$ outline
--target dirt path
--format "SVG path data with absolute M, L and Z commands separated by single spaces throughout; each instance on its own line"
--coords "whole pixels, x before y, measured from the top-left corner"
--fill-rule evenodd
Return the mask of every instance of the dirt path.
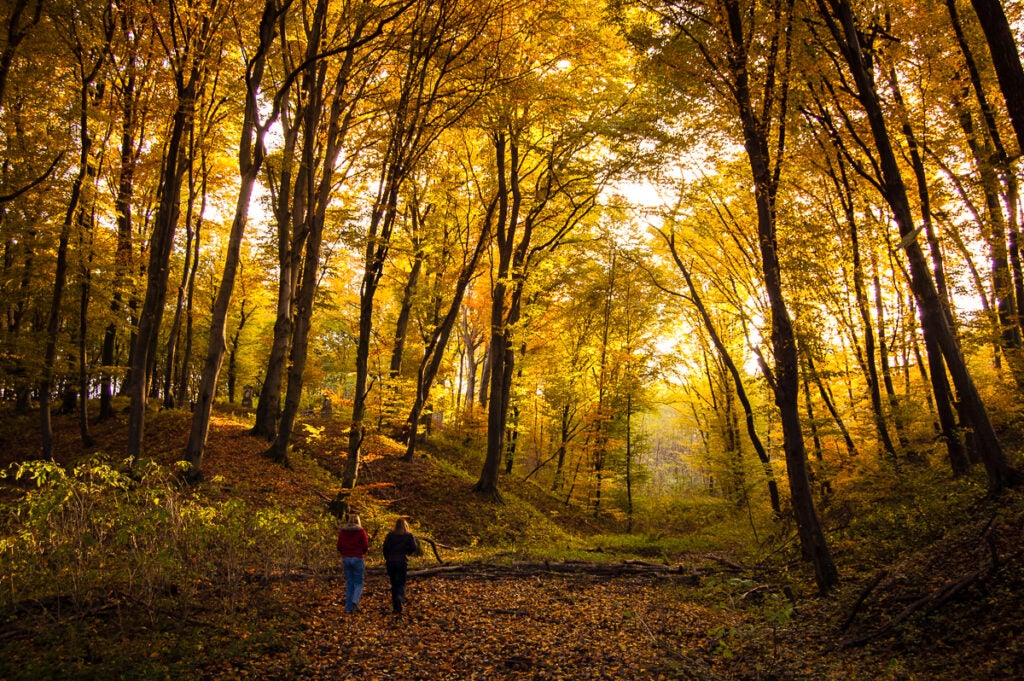
M 718 678 L 715 667 L 721 660 L 713 633 L 731 625 L 724 618 L 684 601 L 678 589 L 646 580 L 605 582 L 558 577 L 494 580 L 436 578 L 410 582 L 408 612 L 399 618 L 391 614 L 387 580 L 375 575 L 368 578 L 361 613 L 345 615 L 343 582 L 294 582 L 273 587 L 282 603 L 299 611 L 305 631 L 296 650 L 284 651 L 258 675 L 311 679 L 599 679 Z

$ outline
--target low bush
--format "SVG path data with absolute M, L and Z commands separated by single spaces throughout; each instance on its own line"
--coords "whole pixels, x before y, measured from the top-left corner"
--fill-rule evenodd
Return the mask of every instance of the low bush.
M 232 610 L 239 607 L 246 582 L 296 570 L 321 570 L 335 562 L 329 545 L 322 540 L 333 532 L 330 520 L 312 521 L 288 509 L 253 509 L 237 499 L 211 501 L 200 498 L 191 488 L 178 486 L 176 471 L 150 463 L 119 467 L 100 455 L 67 469 L 53 462 L 29 461 L 0 472 L 5 479 L 23 487 L 22 496 L 3 510 L 0 540 L 0 605 L 12 610 L 29 601 L 82 611 L 103 602 L 127 600 L 144 604 L 150 609 L 185 611 L 198 606 Z

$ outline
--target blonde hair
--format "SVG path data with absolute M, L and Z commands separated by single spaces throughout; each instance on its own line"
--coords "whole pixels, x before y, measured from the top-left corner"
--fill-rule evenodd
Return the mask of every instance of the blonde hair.
M 349 525 L 361 526 L 361 521 L 359 515 L 354 513 L 350 513 L 347 517 L 347 521 Z
M 394 532 L 398 534 L 411 534 L 409 524 L 403 517 L 396 520 Z

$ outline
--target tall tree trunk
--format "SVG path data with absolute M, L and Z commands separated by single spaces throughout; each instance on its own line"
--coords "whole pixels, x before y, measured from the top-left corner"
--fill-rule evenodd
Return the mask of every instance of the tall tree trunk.
M 180 282 L 177 289 L 177 296 L 174 314 L 168 337 L 163 388 L 163 406 L 169 409 L 175 407 L 175 394 L 173 380 L 176 363 L 176 355 L 185 303 L 186 292 L 192 266 L 192 247 L 194 238 L 198 244 L 199 232 L 198 226 L 194 229 L 196 191 L 195 174 L 195 148 L 194 129 L 190 141 L 190 152 L 187 169 L 189 194 L 184 222 L 186 231 L 185 259 Z M 199 210 L 200 220 L 203 213 L 206 197 L 204 172 L 203 185 L 203 208 Z
M 496 201 L 492 201 L 488 208 L 476 246 L 469 259 L 464 262 L 458 278 L 453 296 L 445 316 L 433 329 L 417 373 L 417 387 L 415 399 L 405 426 L 409 436 L 403 460 L 408 461 L 413 460 L 417 438 L 418 425 L 422 411 L 429 398 L 429 394 L 460 312 L 465 294 L 471 282 L 482 254 L 489 243 Z
M 967 366 L 957 340 L 936 290 L 922 250 L 916 239 L 916 232 L 906 190 L 886 127 L 883 111 L 864 57 L 848 0 L 818 0 L 819 7 L 850 69 L 857 86 L 857 95 L 867 115 L 880 163 L 885 198 L 891 208 L 902 238 L 901 247 L 906 250 L 911 270 L 910 283 L 922 313 L 922 326 L 932 334 L 941 350 L 961 401 L 963 411 L 972 424 L 979 455 L 985 465 L 990 488 L 993 492 L 1020 481 L 1020 474 L 1009 465 Z
M 559 428 L 559 444 L 556 453 L 556 469 L 552 484 L 551 491 L 554 492 L 561 488 L 563 481 L 565 459 L 569 440 L 570 426 L 570 405 L 568 395 L 560 411 Z
M 83 225 L 83 229 L 78 238 L 78 250 L 80 257 L 80 287 L 77 341 L 78 386 L 81 397 L 78 410 L 79 429 L 82 446 L 87 449 L 93 446 L 94 440 L 91 434 L 88 414 L 89 382 L 87 343 L 88 315 L 91 292 L 92 262 L 94 254 L 93 236 L 95 224 L 95 207 L 93 206 Z
M 442 124 L 432 118 L 441 102 L 437 91 L 428 92 L 423 85 L 435 76 L 439 85 L 448 72 L 437 60 L 439 50 L 450 46 L 445 34 L 453 18 L 450 3 L 439 0 L 435 5 L 437 16 L 432 20 L 421 14 L 414 17 L 411 46 L 403 74 L 395 74 L 400 83 L 399 99 L 391 113 L 391 122 L 378 182 L 378 192 L 370 217 L 364 254 L 364 269 L 360 289 L 360 311 L 356 352 L 356 372 L 352 414 L 346 460 L 342 476 L 342 489 L 354 488 L 358 474 L 362 444 L 366 430 L 365 420 L 369 378 L 369 360 L 375 296 L 382 276 L 398 211 L 399 195 L 414 166 L 433 140 L 438 131 L 433 126 Z M 435 67 L 441 67 L 435 75 L 428 75 Z
M 479 345 L 479 340 L 475 333 L 471 331 L 466 307 L 464 306 L 461 311 L 460 332 L 462 343 L 465 350 L 465 407 L 467 412 L 472 412 L 475 404 L 476 392 L 477 369 L 480 363 L 477 359 L 476 352 Z
M 423 264 L 425 256 L 421 238 L 417 236 L 417 227 L 420 221 L 417 206 L 412 206 L 410 211 L 414 225 L 413 230 L 414 234 L 413 241 L 414 254 L 413 263 L 404 289 L 399 313 L 396 324 L 395 337 L 389 369 L 390 377 L 395 378 L 400 375 L 412 308 L 413 298 Z
M 1008 113 L 1018 141 L 1018 148 L 1024 149 L 1024 69 L 1014 35 L 1000 0 L 971 0 L 986 37 L 999 84 L 1005 99 Z
M 264 125 L 260 125 L 258 118 L 258 94 L 262 81 L 267 56 L 273 40 L 276 18 L 287 6 L 279 8 L 277 0 L 265 0 L 259 28 L 259 44 L 246 71 L 246 98 L 238 154 L 240 187 L 229 237 L 224 269 L 213 307 L 207 352 L 192 418 L 190 433 L 183 457 L 188 466 L 185 476 L 192 481 L 202 480 L 202 462 L 219 372 L 225 350 L 224 336 L 228 311 L 240 257 L 240 249 L 245 227 L 253 188 L 264 159 L 264 138 L 267 128 L 276 116 L 276 109 Z
M 889 458 L 895 460 L 896 454 L 882 405 L 881 392 L 881 383 L 878 372 L 875 331 L 865 284 L 865 274 L 861 256 L 860 239 L 853 194 L 846 168 L 840 155 L 838 162 L 838 173 L 830 168 L 830 175 L 841 202 L 849 234 L 852 259 L 852 270 L 855 298 L 861 322 L 864 346 L 864 355 L 863 366 L 867 380 L 873 418 L 880 445 Z
M 759 242 L 765 288 L 768 295 L 772 321 L 771 340 L 776 367 L 775 401 L 780 413 L 792 506 L 804 555 L 812 562 L 819 591 L 828 592 L 838 583 L 838 573 L 816 511 L 811 490 L 799 413 L 799 383 L 796 339 L 784 295 L 777 249 L 775 201 L 779 166 L 772 172 L 766 123 L 755 112 L 750 89 L 743 18 L 737 0 L 723 0 L 729 31 L 730 48 L 728 57 L 745 146 L 755 188 Z M 777 116 L 778 134 L 783 135 L 786 114 L 783 94 Z M 788 74 L 781 73 L 780 83 L 784 91 Z M 781 159 L 782 144 L 780 136 L 777 164 Z M 788 36 L 785 56 L 788 62 Z M 789 11 L 784 20 L 792 21 Z
M 858 454 L 856 446 L 837 408 L 831 394 L 825 385 L 815 366 L 812 355 L 808 351 L 807 356 L 808 369 L 818 389 L 818 393 L 843 437 L 847 452 L 852 457 L 856 457 Z
M 713 322 L 693 281 L 689 269 L 678 254 L 674 234 L 666 237 L 676 265 L 687 284 L 691 299 L 701 318 L 720 359 L 724 364 L 734 384 L 737 396 L 743 408 L 747 433 L 765 473 L 771 508 L 776 515 L 781 514 L 781 504 L 778 488 L 770 458 L 757 432 L 752 405 L 748 397 L 738 369 Z
M 295 269 L 289 249 L 290 231 L 278 221 L 279 267 L 278 291 L 275 323 L 273 329 L 273 338 L 267 362 L 267 367 L 261 387 L 255 412 L 255 423 L 251 433 L 272 442 L 276 437 L 280 412 L 280 397 L 284 374 L 284 364 L 288 354 L 292 330 L 292 301 L 295 291 Z
M 489 401 L 490 378 L 491 374 L 490 347 L 489 342 L 484 349 L 484 357 L 482 363 L 479 394 L 479 404 L 481 408 L 487 408 Z
M 299 411 L 303 385 L 303 374 L 307 358 L 309 334 L 311 327 L 314 296 L 317 284 L 323 229 L 324 213 L 314 216 L 306 242 L 302 280 L 296 298 L 293 331 L 287 376 L 288 382 L 279 426 L 276 438 L 265 454 L 278 463 L 289 465 L 288 454 L 290 440 L 295 419 Z M 323 203 L 324 212 L 327 203 Z
M 72 188 L 70 203 L 58 240 L 56 268 L 51 305 L 46 331 L 46 339 L 42 377 L 39 382 L 38 389 L 42 450 L 43 458 L 53 459 L 53 437 L 50 402 L 52 390 L 53 370 L 56 357 L 61 305 L 67 277 L 67 255 L 70 232 L 73 221 L 79 218 L 79 206 L 83 182 L 86 176 L 89 150 L 87 128 L 83 126 L 83 135 L 82 162 Z
M 246 312 L 246 301 L 243 297 L 239 317 L 239 322 L 231 339 L 228 361 L 228 402 L 234 405 L 235 401 L 237 380 L 237 360 L 242 332 L 247 321 L 253 313 L 252 311 Z
M 136 76 L 134 68 L 129 63 L 122 91 L 122 116 L 120 150 L 120 163 L 117 192 L 114 202 L 117 230 L 117 245 L 114 268 L 114 290 L 109 310 L 115 315 L 124 315 L 124 296 L 128 287 L 127 283 L 132 267 L 132 211 L 134 199 L 134 177 L 139 158 L 136 148 Z M 114 417 L 112 402 L 114 392 L 112 376 L 115 361 L 119 326 L 117 322 L 111 322 L 105 330 L 102 350 L 100 400 L 98 419 L 102 421 Z
M 872 251 L 872 283 L 874 291 L 875 319 L 878 326 L 878 333 L 879 367 L 894 426 L 894 430 L 901 449 L 905 452 L 908 445 L 908 439 L 905 433 L 905 426 L 899 410 L 899 403 L 895 390 L 889 358 L 889 347 L 886 335 L 886 325 L 885 308 L 882 297 L 882 285 L 877 260 Z M 895 469 L 899 470 L 899 456 L 894 452 L 892 459 Z
M 1024 387 L 1024 358 L 1021 354 L 1021 329 L 1018 318 L 1013 274 L 1011 270 L 1007 226 L 1003 211 L 1004 198 L 1000 189 L 997 171 L 990 160 L 999 155 L 988 142 L 988 138 L 978 139 L 970 112 L 961 104 L 958 117 L 974 159 L 978 173 L 987 211 L 987 219 L 979 219 L 978 224 L 989 247 L 990 277 L 995 313 L 991 315 L 994 334 L 998 336 L 998 342 L 993 340 L 995 352 L 1004 354 L 1010 366 L 1011 373 L 1019 388 Z
M 985 130 L 995 150 L 995 162 L 1006 188 L 1006 202 L 1008 245 L 1008 251 L 1013 273 L 1013 285 L 1018 334 L 1024 334 L 1024 314 L 1019 313 L 1024 304 L 1024 264 L 1022 264 L 1019 243 L 1019 214 L 1020 202 L 1017 175 L 1004 145 L 994 111 L 988 99 L 974 55 L 966 39 L 955 0 L 945 0 L 952 27 L 966 65 L 973 91 L 981 112 Z M 965 111 L 960 120 L 970 120 L 969 112 Z M 968 142 L 972 139 L 973 135 L 968 134 Z M 983 159 L 979 158 L 979 167 Z
M 278 291 L 273 338 L 255 412 L 255 421 L 251 434 L 272 442 L 277 438 L 281 406 L 281 393 L 293 330 L 293 302 L 297 292 L 300 260 L 304 238 L 297 227 L 304 221 L 307 199 L 304 193 L 295 191 L 295 187 L 303 186 L 307 168 L 300 163 L 298 172 L 294 173 L 294 157 L 303 118 L 303 106 L 311 106 L 308 102 L 304 104 L 296 103 L 295 120 L 287 116 L 282 117 L 283 137 L 282 163 L 275 202 L 275 217 L 277 229 Z M 309 25 L 304 62 L 301 68 L 301 80 L 298 90 L 304 93 L 314 88 L 316 55 L 319 48 L 323 3 L 318 1 Z M 283 99 L 285 92 L 281 92 L 278 99 Z
M 176 372 L 177 377 L 175 382 L 177 391 L 176 401 L 180 406 L 190 402 L 192 377 L 190 369 L 194 334 L 194 317 L 195 291 L 196 279 L 199 267 L 203 220 L 197 222 L 193 244 L 192 264 L 186 288 L 184 315 L 184 345 Z
M 191 66 L 188 74 L 179 74 L 176 110 L 173 117 L 162 173 L 160 202 L 150 243 L 145 297 L 139 313 L 139 322 L 134 344 L 127 392 L 131 401 L 130 407 L 127 452 L 133 463 L 142 454 L 151 362 L 151 352 L 158 337 L 166 296 L 171 254 L 180 211 L 180 194 L 185 167 L 187 146 L 183 143 L 192 128 L 197 92 L 204 74 L 202 65 L 197 61 Z
M 296 415 L 300 405 L 315 295 L 319 277 L 322 239 L 331 192 L 335 179 L 337 160 L 352 122 L 353 110 L 348 89 L 357 47 L 370 38 L 364 38 L 365 20 L 360 20 L 352 26 L 353 35 L 345 52 L 345 58 L 328 93 L 314 93 L 313 100 L 317 104 L 307 107 L 304 125 L 303 169 L 296 183 L 296 196 L 306 192 L 308 208 L 302 212 L 303 218 L 302 230 L 306 233 L 302 277 L 295 301 L 293 334 L 291 346 L 286 397 L 276 438 L 265 454 L 278 462 L 287 464 L 288 448 Z M 321 119 L 323 105 L 327 100 L 329 94 L 330 104 L 325 126 Z M 319 179 L 312 170 L 319 166 Z M 316 133 L 325 127 L 325 132 Z M 317 152 L 323 155 L 316 159 Z M 393 211 L 396 203 L 390 204 Z
M 507 141 L 504 131 L 493 135 L 498 192 L 498 210 L 496 228 L 499 256 L 497 276 L 492 291 L 491 330 L 485 370 L 490 380 L 488 386 L 490 397 L 487 403 L 487 449 L 480 477 L 474 488 L 478 492 L 500 499 L 497 485 L 498 473 L 504 445 L 506 416 L 502 397 L 505 393 L 505 386 L 512 376 L 506 373 L 506 356 L 510 341 L 506 308 L 508 292 L 507 280 L 511 267 L 514 244 L 513 238 L 522 198 L 518 183 L 519 153 L 515 141 Z M 510 158 L 506 164 L 506 152 Z
M 106 41 L 94 63 L 87 64 L 85 60 L 89 50 L 78 43 L 73 49 L 78 60 L 79 112 L 79 149 L 78 170 L 72 185 L 69 202 L 59 233 L 53 291 L 46 331 L 46 340 L 41 378 L 38 385 L 42 454 L 47 459 L 53 459 L 53 436 L 50 407 L 50 402 L 64 290 L 67 282 L 68 247 L 72 229 L 76 224 L 81 231 L 84 221 L 83 195 L 87 178 L 95 175 L 96 169 L 90 156 L 93 142 L 89 125 L 89 107 L 94 95 L 90 94 L 91 87 L 105 61 L 113 31 L 109 6 L 104 15 Z
M 633 516 L 633 478 L 632 474 L 633 458 L 632 421 L 633 410 L 632 403 L 633 398 L 631 393 L 627 394 L 626 413 L 626 428 L 625 451 L 626 476 L 627 524 L 627 534 L 632 534 L 634 517 Z

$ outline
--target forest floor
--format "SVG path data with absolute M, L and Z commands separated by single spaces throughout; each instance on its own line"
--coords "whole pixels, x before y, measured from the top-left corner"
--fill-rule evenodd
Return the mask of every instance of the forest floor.
M 634 541 L 632 554 L 597 548 L 540 550 L 552 519 L 585 546 L 610 530 L 585 514 L 576 514 L 519 481 L 503 478 L 504 488 L 517 491 L 517 503 L 494 504 L 470 492 L 470 480 L 429 456 L 404 465 L 383 440 L 367 458 L 364 489 L 356 500 L 373 519 L 377 503 L 382 511 L 370 528 L 376 552 L 386 527 L 383 512 L 412 516 L 417 533 L 437 541 L 442 566 L 431 551 L 413 561 L 406 614 L 393 616 L 379 557 L 371 557 L 361 613 L 344 614 L 344 582 L 338 567 L 269 575 L 251 567 L 243 584 L 231 586 L 231 608 L 224 608 L 226 584 L 203 584 L 186 612 L 126 599 L 116 591 L 73 609 L 61 598 L 17 602 L 0 614 L 0 681 L 49 678 L 98 679 L 723 679 L 1024 679 L 1024 495 L 1012 490 L 996 501 L 980 497 L 954 511 L 959 519 L 940 534 L 885 564 L 869 564 L 837 542 L 843 585 L 827 597 L 816 596 L 805 566 L 784 553 L 753 565 L 740 548 L 670 553 Z M 252 508 L 301 503 L 322 514 L 334 492 L 299 466 L 285 473 L 258 454 L 265 444 L 245 435 L 241 420 L 218 418 L 209 441 L 204 495 L 237 498 Z M 338 465 L 342 436 L 338 425 L 322 422 L 304 430 L 299 444 L 328 474 Z M 171 458 L 187 432 L 188 414 L 169 413 L 150 426 L 148 452 Z M 0 422 L 0 464 L 24 458 L 33 445 L 28 423 Z M 95 433 L 100 446 L 116 452 L 123 428 L 107 426 Z M 74 424 L 63 425 L 64 452 L 74 451 Z

